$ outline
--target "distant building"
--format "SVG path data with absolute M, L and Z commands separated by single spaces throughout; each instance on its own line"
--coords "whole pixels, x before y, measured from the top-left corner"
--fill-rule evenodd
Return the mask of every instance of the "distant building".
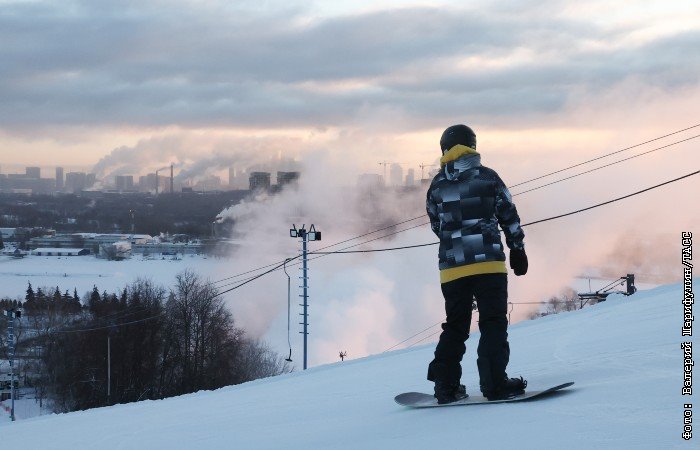
M 236 170 L 234 167 L 230 167 L 228 170 L 229 189 L 233 189 L 233 188 L 235 182 L 236 174 Z
M 300 172 L 287 172 L 277 171 L 277 186 L 281 187 L 297 181 L 300 177 Z
M 151 173 L 144 176 L 139 176 L 139 191 L 144 192 L 151 192 L 156 190 L 157 182 L 157 178 L 155 173 Z
M 203 179 L 199 181 L 195 184 L 194 189 L 198 191 L 212 191 L 221 190 L 222 183 L 221 182 L 221 178 L 217 176 L 212 175 Z
M 203 244 L 199 243 L 182 243 L 163 242 L 159 243 L 154 243 L 134 244 L 131 248 L 132 254 L 141 254 L 145 256 L 152 255 L 190 255 L 203 254 L 205 249 Z
M 41 172 L 39 168 L 28 167 L 26 174 L 8 174 L 5 179 L 4 175 L 0 181 L 2 190 L 6 192 L 28 194 L 35 194 L 40 193 L 45 194 L 52 193 L 55 189 L 55 183 L 53 179 L 43 179 L 36 177 L 37 171 Z
M 126 242 L 132 245 L 139 244 L 143 244 L 151 240 L 153 238 L 149 235 L 129 234 L 84 234 L 85 238 L 85 247 L 91 249 L 96 254 L 100 255 L 104 254 L 104 249 L 117 243 L 122 242 Z
M 415 185 L 415 171 L 413 168 L 409 168 L 407 173 L 405 181 L 405 185 L 410 187 Z
M 55 175 L 56 185 L 56 190 L 61 191 L 64 189 L 64 169 L 61 167 L 56 167 L 55 171 L 56 177 Z
M 391 185 L 395 186 L 399 186 L 403 185 L 403 168 L 398 164 L 395 163 L 390 165 L 390 179 Z
M 74 248 L 37 248 L 31 252 L 32 255 L 39 256 L 83 256 L 90 255 L 90 249 Z
M 358 178 L 358 186 L 361 188 L 376 189 L 380 188 L 384 186 L 384 180 L 382 175 L 376 174 L 361 174 Z
M 93 187 L 97 181 L 97 174 L 92 173 L 88 173 L 85 177 L 85 187 L 88 188 Z
M 170 176 L 157 175 L 157 177 L 153 173 L 154 177 L 153 179 L 156 187 L 155 189 L 157 193 L 162 194 L 160 193 L 165 193 L 170 191 Z
M 133 190 L 134 186 L 133 179 L 133 175 L 119 175 L 115 177 L 115 186 L 117 190 L 124 191 L 128 191 Z
M 144 244 L 152 239 L 150 235 L 134 234 L 106 234 L 84 233 L 76 233 L 72 234 L 58 234 L 54 236 L 49 236 L 37 237 L 30 239 L 26 246 L 30 249 L 47 248 L 83 248 L 88 249 L 94 254 L 98 255 L 104 252 L 103 248 L 108 247 L 119 242 L 126 242 L 132 245 L 139 244 Z
M 15 238 L 16 228 L 0 228 L 0 237 L 1 235 L 3 241 L 13 241 Z
M 83 172 L 70 172 L 66 174 L 65 187 L 68 192 L 78 193 L 87 188 L 87 175 Z
M 40 167 L 26 167 L 26 174 L 27 178 L 36 179 L 40 179 L 41 177 L 41 171 Z
M 249 178 L 249 187 L 251 191 L 268 191 L 271 185 L 270 180 L 271 173 L 267 172 L 251 172 Z
M 60 234 L 55 236 L 44 236 L 31 238 L 27 244 L 27 249 L 34 250 L 41 248 L 83 248 L 85 245 L 85 240 L 83 236 L 79 234 Z

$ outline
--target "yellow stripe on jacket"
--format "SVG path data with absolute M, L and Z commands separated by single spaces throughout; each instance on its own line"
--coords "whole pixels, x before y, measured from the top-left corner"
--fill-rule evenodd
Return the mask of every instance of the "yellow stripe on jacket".
M 442 284 L 464 277 L 483 274 L 500 273 L 507 273 L 506 265 L 504 261 L 488 261 L 486 262 L 474 263 L 440 270 L 440 280 Z

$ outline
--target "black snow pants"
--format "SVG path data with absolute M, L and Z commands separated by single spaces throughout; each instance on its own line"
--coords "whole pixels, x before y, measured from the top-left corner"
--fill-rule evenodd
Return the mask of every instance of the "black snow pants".
M 508 363 L 510 350 L 507 338 L 507 274 L 484 274 L 464 277 L 441 285 L 445 300 L 446 322 L 442 324 L 442 332 L 435 351 L 435 356 L 428 369 L 428 380 L 441 383 L 455 384 L 459 382 L 462 374 L 461 361 L 466 349 L 465 342 L 469 336 L 472 311 L 472 300 L 476 298 L 479 315 L 479 329 L 481 333 L 477 353 L 477 364 L 482 392 L 493 391 L 506 377 L 506 367 Z

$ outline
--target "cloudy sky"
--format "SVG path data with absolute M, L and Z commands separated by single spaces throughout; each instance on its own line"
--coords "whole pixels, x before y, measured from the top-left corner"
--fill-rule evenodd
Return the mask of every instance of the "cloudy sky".
M 480 143 L 498 153 L 516 147 L 546 154 L 561 152 L 600 153 L 700 122 L 700 57 L 700 5 L 693 1 L 589 1 L 486 1 L 202 1 L 11 1 L 0 0 L 0 164 L 93 165 L 115 150 L 144 155 L 144 165 L 162 166 L 160 159 L 225 153 L 274 151 L 295 159 L 317 149 L 353 153 L 360 162 L 376 170 L 378 160 L 396 161 L 415 166 L 435 161 L 440 132 L 449 124 L 465 122 L 477 129 Z

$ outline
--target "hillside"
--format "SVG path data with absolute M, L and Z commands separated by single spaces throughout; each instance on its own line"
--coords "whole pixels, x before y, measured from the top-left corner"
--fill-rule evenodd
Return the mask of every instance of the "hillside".
M 0 428 L 4 448 L 100 448 L 197 449 L 215 448 L 260 449 L 373 448 L 392 449 L 427 448 L 438 445 L 442 448 L 669 448 L 693 446 L 681 439 L 683 403 L 694 403 L 691 398 L 681 396 L 682 376 L 681 326 L 682 316 L 682 289 L 680 283 L 637 293 L 633 297 L 611 296 L 607 302 L 581 310 L 517 324 L 510 329 L 512 355 L 509 374 L 524 375 L 533 390 L 573 379 L 577 385 L 560 395 L 534 402 L 421 410 L 408 410 L 395 404 L 392 396 L 403 391 L 430 391 L 431 385 L 425 380 L 426 364 L 431 359 L 433 344 L 315 368 L 305 372 L 159 401 L 151 401 L 9 423 L 0 415 Z M 479 391 L 474 359 L 478 333 L 474 333 L 468 344 L 463 378 L 469 393 Z

